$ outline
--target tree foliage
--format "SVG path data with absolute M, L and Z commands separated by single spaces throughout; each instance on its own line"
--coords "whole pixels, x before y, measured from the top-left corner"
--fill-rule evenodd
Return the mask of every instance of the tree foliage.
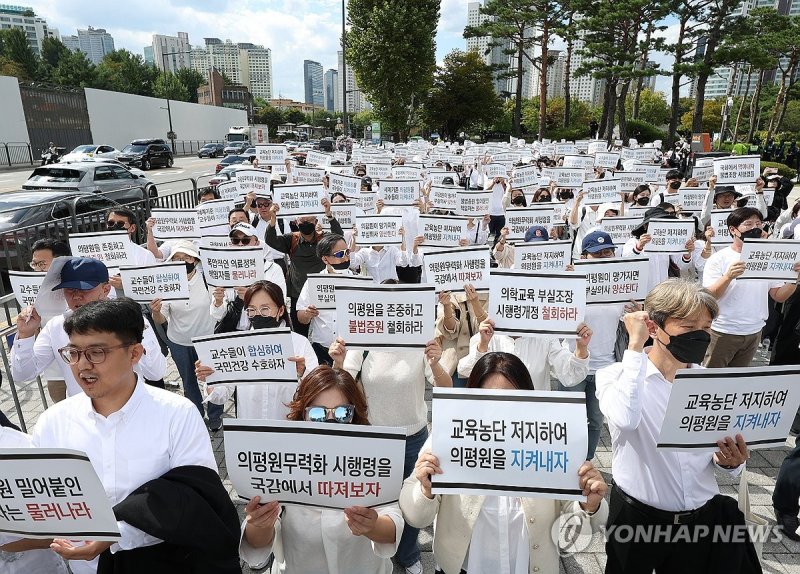
M 655 92 L 649 89 L 643 89 L 640 95 L 639 110 L 639 120 L 657 126 L 661 126 L 668 123 L 671 115 L 671 111 L 663 93 L 659 92 Z M 626 101 L 626 112 L 631 115 L 633 106 L 633 95 L 630 95 Z
M 190 68 L 182 68 L 175 71 L 175 76 L 185 87 L 188 93 L 188 101 L 196 104 L 198 100 L 197 91 L 199 87 L 207 83 L 206 78 L 199 72 Z
M 140 95 L 153 95 L 153 84 L 159 73 L 156 68 L 146 64 L 141 56 L 122 49 L 106 54 L 96 69 L 98 86 L 104 89 Z
M 18 71 L 20 78 L 29 80 L 35 78 L 37 73 L 38 63 L 36 55 L 30 46 L 27 36 L 23 30 L 16 28 L 11 28 L 0 31 L 0 56 L 9 64 Z
M 189 101 L 190 96 L 187 88 L 179 78 L 174 74 L 170 72 L 161 72 L 153 83 L 153 96 L 172 100 L 185 101 Z

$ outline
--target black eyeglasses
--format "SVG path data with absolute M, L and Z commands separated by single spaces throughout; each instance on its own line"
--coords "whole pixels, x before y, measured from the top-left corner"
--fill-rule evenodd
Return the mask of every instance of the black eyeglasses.
M 233 236 L 229 238 L 231 239 L 230 240 L 233 245 L 249 245 L 251 241 L 252 237 L 248 236 L 240 237 Z
M 66 363 L 71 365 L 75 365 L 80 361 L 81 355 L 85 356 L 87 360 L 92 364 L 99 364 L 104 362 L 109 351 L 120 348 L 127 348 L 137 343 L 125 343 L 119 345 L 108 347 L 90 347 L 86 349 L 80 349 L 76 347 L 70 347 L 68 346 L 58 349 L 59 354 Z
M 352 422 L 355 408 L 354 405 L 341 405 L 336 407 L 330 408 L 319 406 L 306 407 L 305 412 L 306 420 L 312 422 L 327 422 L 348 423 Z
M 107 221 L 106 226 L 107 224 L 107 229 L 111 230 L 115 230 L 124 229 L 126 224 L 126 222 L 122 221 Z
M 271 206 L 271 202 L 263 201 L 259 201 L 261 202 L 256 202 L 256 207 L 259 208 L 268 208 Z
M 350 251 L 349 249 L 346 249 L 331 253 L 331 256 L 336 258 L 340 258 L 349 257 Z

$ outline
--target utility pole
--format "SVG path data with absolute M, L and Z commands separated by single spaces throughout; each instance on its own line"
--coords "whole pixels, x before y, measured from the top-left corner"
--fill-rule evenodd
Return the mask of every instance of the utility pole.
M 346 31 L 345 24 L 345 0 L 342 0 L 342 72 L 342 90 L 343 130 L 345 137 L 349 137 L 349 121 L 347 111 L 347 74 L 346 51 L 346 42 L 345 35 Z

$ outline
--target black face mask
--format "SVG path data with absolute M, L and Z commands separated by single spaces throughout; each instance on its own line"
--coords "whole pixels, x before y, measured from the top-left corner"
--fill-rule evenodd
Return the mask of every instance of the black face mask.
M 707 332 L 702 330 L 697 330 L 677 335 L 670 335 L 670 342 L 664 346 L 673 356 L 678 362 L 689 364 L 697 364 L 701 363 L 710 344 L 711 338 Z
M 636 199 L 636 203 L 641 206 L 645 206 L 649 204 L 650 197 L 640 197 Z
M 762 229 L 758 228 L 754 228 L 744 232 L 740 232 L 740 238 L 744 240 L 745 239 L 760 239 L 762 236 Z
M 347 261 L 343 261 L 338 263 L 334 263 L 330 264 L 333 269 L 338 270 L 345 270 L 349 268 L 350 264 L 349 260 Z
M 298 224 L 298 228 L 300 232 L 304 235 L 311 235 L 315 232 L 316 226 L 313 222 L 303 222 Z
M 549 196 L 541 196 L 538 198 L 538 202 L 551 202 L 551 197 Z
M 524 205 L 526 199 L 522 196 L 517 196 L 512 199 L 512 204 L 517 205 Z
M 564 192 L 560 193 L 558 197 L 559 197 L 560 200 L 565 201 L 573 198 L 574 196 L 573 192 L 567 191 L 569 192 Z
M 192 262 L 184 262 L 186 267 L 187 276 L 189 275 L 195 270 L 196 264 Z
M 250 319 L 251 324 L 254 329 L 266 329 L 277 328 L 279 325 L 278 319 L 275 317 L 265 317 L 257 315 Z
M 672 189 L 676 190 L 680 188 L 681 186 L 681 182 L 679 181 L 673 181 L 669 183 L 669 188 Z

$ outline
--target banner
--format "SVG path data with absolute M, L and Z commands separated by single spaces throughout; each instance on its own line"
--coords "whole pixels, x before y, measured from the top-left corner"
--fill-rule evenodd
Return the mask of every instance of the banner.
M 454 212 L 458 210 L 459 206 L 459 198 L 458 193 L 461 189 L 457 187 L 439 186 L 433 186 L 430 188 L 429 199 L 432 208 Z
M 297 374 L 296 363 L 287 360 L 296 355 L 291 332 L 287 327 L 276 329 L 261 329 L 211 335 L 191 338 L 193 345 L 200 361 L 204 366 L 214 368 L 214 373 L 205 379 L 208 384 L 290 383 L 297 382 Z
M 402 243 L 402 237 L 400 233 L 400 229 L 403 224 L 403 219 L 402 215 L 392 215 L 385 214 L 381 215 L 370 215 L 356 216 L 356 224 L 357 232 L 356 243 L 361 247 L 368 247 L 381 245 L 385 246 L 390 245 L 400 246 Z
M 277 501 L 281 503 L 322 508 L 342 509 L 354 506 L 373 507 L 397 502 L 403 481 L 406 436 L 403 428 L 269 420 L 228 419 L 224 428 L 226 466 L 231 483 L 239 496 L 248 500 L 258 495 L 262 502 Z
M 304 184 L 275 185 L 273 189 L 273 201 L 280 206 L 279 216 L 299 216 L 317 213 L 322 211 L 321 203 L 321 199 L 326 196 L 323 186 L 320 184 Z
M 800 372 L 799 366 L 763 366 L 765 367 L 735 368 L 681 369 L 677 372 L 669 394 L 669 401 L 657 445 L 661 449 L 717 452 L 717 440 L 741 434 L 750 450 L 784 445 L 800 402 L 800 388 L 797 383 Z
M 257 195 L 267 196 L 271 195 L 270 185 L 271 179 L 271 173 L 264 170 L 255 168 L 257 169 L 241 169 L 236 171 L 236 183 L 240 194 L 245 195 L 254 191 Z
M 200 233 L 197 222 L 197 213 L 195 209 L 151 209 L 151 215 L 155 220 L 155 224 L 152 230 L 154 239 L 159 240 L 200 238 Z
M 417 180 L 408 180 L 388 179 L 380 182 L 379 185 L 378 197 L 383 200 L 385 206 L 414 206 L 416 201 L 420 199 L 420 182 Z
M 469 217 L 480 218 L 489 213 L 493 195 L 493 191 L 474 191 L 458 190 L 457 194 L 458 202 L 458 206 L 457 213 L 462 216 Z
M 612 203 L 619 204 L 622 200 L 621 194 L 622 188 L 621 186 L 622 182 L 618 179 L 607 179 L 603 179 L 588 181 L 583 183 L 583 192 L 587 195 L 584 201 L 585 205 L 600 205 L 604 203 Z
M 713 163 L 713 171 L 717 178 L 716 185 L 720 185 L 740 183 L 754 183 L 760 176 L 760 156 L 756 155 L 750 156 L 734 156 L 722 158 L 714 158 Z
M 44 279 L 47 274 L 46 272 L 28 272 L 9 270 L 8 272 L 11 289 L 15 297 L 21 308 L 34 305 L 35 301 Z
M 710 223 L 715 235 L 711 239 L 711 244 L 716 246 L 720 245 L 725 246 L 732 244 L 733 240 L 730 234 L 728 225 L 727 224 L 727 218 L 733 210 L 731 209 L 724 210 L 712 210 L 710 213 Z
M 458 246 L 461 239 L 467 237 L 468 230 L 467 226 L 468 222 L 466 218 L 454 216 L 420 215 L 418 219 L 418 234 L 424 236 L 424 241 L 423 245 L 426 247 L 454 247 Z
M 523 241 L 526 232 L 533 226 L 542 226 L 550 230 L 553 226 L 553 219 L 556 214 L 556 204 L 543 204 L 532 204 L 528 207 L 520 208 L 511 208 L 506 211 L 506 222 L 505 227 L 509 229 L 508 241 L 513 242 Z
M 266 144 L 264 145 L 256 145 L 256 156 L 260 164 L 270 164 L 283 163 L 287 156 L 287 147 L 283 144 Z
M 230 200 L 221 199 L 217 200 L 212 200 L 201 203 L 196 206 L 196 212 L 197 224 L 200 231 L 201 235 L 210 234 L 219 234 L 230 231 L 228 215 L 231 209 L 235 208 L 235 200 Z
M 332 310 L 336 309 L 335 287 L 338 285 L 372 285 L 374 282 L 371 277 L 360 275 L 321 273 L 308 273 L 306 284 L 308 288 L 309 301 L 309 305 L 315 306 L 319 310 L 328 309 Z
M 577 327 L 584 319 L 586 299 L 586 278 L 571 272 L 543 274 L 516 270 L 504 270 L 500 271 L 495 269 L 492 273 L 488 311 L 489 315 L 495 322 L 495 331 L 510 336 L 525 336 L 548 335 L 575 339 Z
M 488 290 L 489 284 L 491 252 L 488 245 L 481 246 L 471 246 L 439 250 L 426 250 L 423 261 L 424 283 L 434 284 L 436 293 L 444 291 L 463 292 L 465 284 L 472 284 L 476 290 Z
M 563 272 L 570 263 L 572 252 L 572 242 L 568 240 L 558 241 L 542 241 L 527 243 L 516 243 L 514 250 L 514 269 L 526 271 L 549 272 Z
M 644 246 L 644 253 L 686 253 L 685 245 L 690 238 L 694 237 L 696 227 L 694 219 L 651 219 L 648 224 L 646 233 L 650 235 L 652 239 Z
M 361 178 L 357 176 L 331 173 L 329 175 L 329 186 L 328 190 L 329 194 L 340 193 L 353 200 L 360 192 L 361 188 Z
M 204 275 L 209 286 L 214 287 L 232 288 L 239 287 L 248 287 L 256 281 L 263 278 L 264 260 L 264 249 L 260 246 L 251 247 L 231 246 L 219 248 L 200 248 L 200 255 Z
M 72 255 L 76 257 L 85 257 L 99 260 L 103 262 L 109 270 L 109 274 L 117 273 L 118 267 L 133 264 L 132 253 L 133 245 L 127 231 L 123 229 L 119 231 L 79 233 L 69 233 L 69 244 Z
M 65 449 L 35 448 L 0 448 L 0 532 L 30 538 L 42 539 L 59 538 L 90 541 L 118 541 L 121 537 L 109 498 L 88 457 L 83 452 Z
M 182 262 L 168 263 L 134 267 L 121 267 L 120 272 L 124 293 L 128 297 L 140 303 L 149 303 L 155 299 L 161 299 L 165 301 L 184 301 L 188 303 L 190 296 L 189 287 L 185 264 Z
M 741 261 L 745 262 L 745 272 L 737 278 L 740 280 L 765 279 L 773 281 L 779 281 L 794 282 L 798 280 L 798 272 L 793 269 L 794 265 L 800 261 L 800 240 L 794 240 L 746 239 L 743 244 L 741 252 Z
M 348 348 L 369 349 L 424 348 L 433 337 L 436 314 L 436 298 L 434 285 L 408 284 L 404 285 L 336 286 L 337 316 L 336 321 L 338 336 L 345 340 Z
M 457 494 L 522 497 L 537 497 L 560 500 L 586 500 L 579 485 L 578 470 L 585 460 L 588 442 L 585 397 L 569 392 L 547 391 L 506 391 L 434 387 L 433 392 L 431 453 L 438 457 L 442 474 L 432 475 L 432 494 Z
M 643 301 L 648 292 L 649 268 L 649 259 L 645 257 L 631 257 L 622 259 L 583 259 L 575 260 L 573 264 L 576 272 L 586 276 L 586 304 L 627 303 L 631 301 Z

